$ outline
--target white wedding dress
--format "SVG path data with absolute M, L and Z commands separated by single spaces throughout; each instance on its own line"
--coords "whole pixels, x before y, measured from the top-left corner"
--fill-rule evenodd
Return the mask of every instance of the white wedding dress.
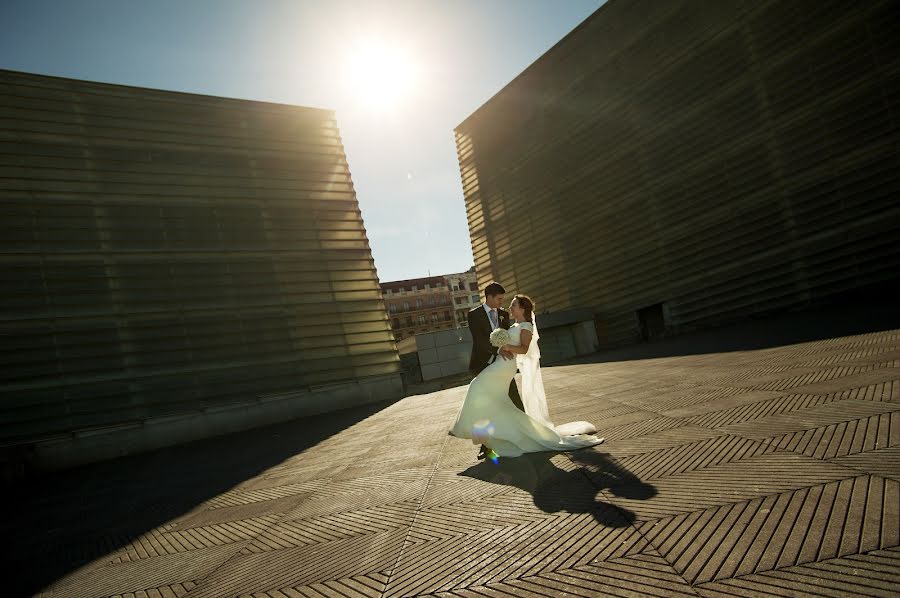
M 589 422 L 574 422 L 556 427 L 548 419 L 538 361 L 537 336 L 535 332 L 528 353 L 509 360 L 498 356 L 495 361 L 479 373 L 471 383 L 450 434 L 460 438 L 472 439 L 474 444 L 485 444 L 501 457 L 513 457 L 532 452 L 576 450 L 602 443 L 603 439 L 590 435 L 597 429 Z M 516 407 L 508 396 L 509 386 L 517 370 L 517 363 L 523 374 L 523 401 L 527 414 Z M 509 330 L 510 345 L 520 345 L 521 330 L 535 331 L 534 327 L 530 322 L 515 323 Z

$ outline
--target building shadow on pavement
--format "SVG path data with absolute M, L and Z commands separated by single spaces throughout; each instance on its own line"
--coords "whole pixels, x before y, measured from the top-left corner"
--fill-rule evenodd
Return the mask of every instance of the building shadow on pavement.
M 567 453 L 568 460 L 557 458 L 564 454 L 551 452 L 532 453 L 514 458 L 500 458 L 497 464 L 484 460 L 458 474 L 491 483 L 516 487 L 532 495 L 535 506 L 545 512 L 590 513 L 599 524 L 608 527 L 627 527 L 635 520 L 635 514 L 629 510 L 611 504 L 597 498 L 598 491 L 608 491 L 617 496 L 640 500 L 651 498 L 657 493 L 655 487 L 644 482 L 619 465 L 606 454 L 592 449 L 585 449 Z
M 70 573 L 125 546 L 136 538 L 195 508 L 199 505 L 380 411 L 392 402 L 383 402 L 316 416 L 163 449 L 27 479 L 6 490 L 4 500 L 9 540 L 16 538 L 11 544 L 10 571 L 16 571 L 5 580 L 3 596 L 33 595 Z

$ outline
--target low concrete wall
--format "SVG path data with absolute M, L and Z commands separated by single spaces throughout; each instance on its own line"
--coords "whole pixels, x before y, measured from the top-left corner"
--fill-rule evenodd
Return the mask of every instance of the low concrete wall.
M 448 330 L 425 334 L 415 336 L 420 366 L 422 374 L 422 380 L 426 381 L 462 373 L 468 370 L 472 344 L 471 334 L 467 327 L 453 330 Z
M 553 328 L 539 327 L 541 337 L 540 344 L 542 356 L 542 363 L 549 364 L 578 356 L 592 353 L 598 351 L 598 341 L 595 327 L 593 321 L 586 321 L 552 327 Z
M 393 374 L 362 379 L 351 382 L 315 387 L 307 391 L 258 397 L 248 401 L 213 407 L 190 413 L 150 418 L 126 424 L 90 429 L 36 442 L 27 447 L 28 466 L 41 470 L 61 469 L 147 451 L 209 437 L 227 434 L 326 412 L 403 397 L 404 390 L 401 375 Z
M 592 313 L 587 310 L 575 310 L 568 312 L 539 315 L 538 319 L 541 342 L 542 363 L 549 364 L 578 356 L 592 353 L 598 351 L 598 341 Z M 472 343 L 470 331 L 466 328 L 455 329 L 414 336 L 423 381 L 427 381 L 458 374 L 468 370 Z
M 537 315 L 537 322 L 541 338 L 540 345 L 543 364 L 549 364 L 578 356 L 596 352 L 600 348 L 592 311 L 588 309 L 574 309 L 564 311 Z

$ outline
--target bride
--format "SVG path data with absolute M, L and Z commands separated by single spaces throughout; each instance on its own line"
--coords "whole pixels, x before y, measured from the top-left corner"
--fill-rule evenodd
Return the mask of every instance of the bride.
M 511 303 L 510 312 L 517 322 L 508 329 L 510 343 L 500 348 L 500 352 L 514 353 L 516 359 L 497 359 L 477 375 L 470 385 L 464 402 L 449 433 L 455 437 L 472 439 L 474 444 L 485 444 L 487 457 L 496 463 L 498 456 L 513 457 L 532 452 L 573 450 L 600 444 L 605 439 L 592 435 L 597 430 L 591 423 L 581 421 L 555 426 L 550 422 L 539 364 L 540 352 L 537 345 L 539 336 L 533 314 L 534 304 L 526 295 L 517 295 Z M 509 385 L 518 368 L 522 375 L 522 398 L 525 409 L 524 413 L 515 407 L 508 395 Z

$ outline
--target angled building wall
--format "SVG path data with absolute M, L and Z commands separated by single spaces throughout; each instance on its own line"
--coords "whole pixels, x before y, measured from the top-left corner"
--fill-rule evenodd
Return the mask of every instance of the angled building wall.
M 601 344 L 609 346 L 841 299 L 861 304 L 898 288 L 900 220 L 898 150 L 900 54 L 897 50 L 898 2 L 700 1 L 610 0 L 455 129 L 469 228 L 480 285 L 498 279 L 509 289 L 531 294 L 542 311 L 592 310 Z
M 0 300 L 0 412 L 4 447 L 57 441 L 59 450 L 79 451 L 76 440 L 101 429 L 122 429 L 118 440 L 105 440 L 108 449 L 127 451 L 400 395 L 399 360 L 334 114 L 324 110 L 111 85 L 0 71 L 0 277 L 4 291 Z M 146 422 L 182 422 L 173 437 L 137 443 Z

